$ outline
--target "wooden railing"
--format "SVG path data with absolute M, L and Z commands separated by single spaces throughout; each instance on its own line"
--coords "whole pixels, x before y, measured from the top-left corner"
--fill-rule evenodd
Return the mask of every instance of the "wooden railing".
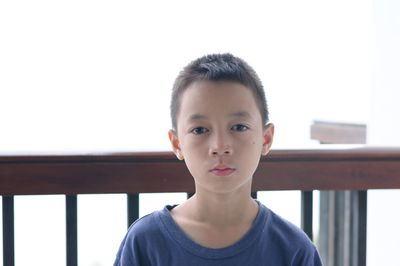
M 150 192 L 185 192 L 189 194 L 194 192 L 193 180 L 182 161 L 178 161 L 170 152 L 153 152 L 151 153 L 131 153 L 48 155 L 0 155 L 0 193 L 3 197 L 3 260 L 4 266 L 14 265 L 14 210 L 13 195 L 66 194 L 67 238 L 67 266 L 77 265 L 77 195 L 92 193 L 126 193 L 128 197 L 128 224 L 138 218 L 138 194 Z M 400 149 L 378 148 L 358 148 L 360 149 L 292 150 L 274 150 L 266 157 L 261 159 L 259 167 L 254 175 L 253 188 L 255 198 L 257 191 L 274 190 L 302 190 L 302 227 L 312 239 L 312 190 L 343 190 L 366 191 L 370 189 L 389 189 L 400 188 Z M 365 243 L 361 245 L 359 265 L 365 265 Z M 366 228 L 362 228 L 361 239 L 365 242 Z

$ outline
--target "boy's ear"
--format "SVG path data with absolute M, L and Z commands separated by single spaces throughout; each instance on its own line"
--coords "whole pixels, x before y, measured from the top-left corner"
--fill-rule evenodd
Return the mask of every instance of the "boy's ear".
M 263 134 L 263 140 L 262 155 L 267 155 L 269 152 L 273 141 L 274 131 L 274 124 L 270 123 L 268 123 L 265 127 Z
M 179 139 L 176 132 L 175 131 L 171 129 L 170 131 L 169 129 L 168 135 L 171 143 L 172 149 L 174 153 L 179 160 L 183 160 L 184 159 L 180 148 L 180 144 Z

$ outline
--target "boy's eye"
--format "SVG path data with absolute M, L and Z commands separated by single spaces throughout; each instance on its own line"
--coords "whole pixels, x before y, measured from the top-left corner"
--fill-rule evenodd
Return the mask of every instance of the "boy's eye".
M 193 134 L 198 135 L 203 134 L 208 132 L 208 129 L 204 127 L 195 127 L 197 128 L 193 128 L 191 131 Z
M 240 132 L 245 131 L 249 129 L 246 125 L 241 124 L 237 124 L 237 125 L 232 126 L 231 130 L 235 131 L 239 131 Z

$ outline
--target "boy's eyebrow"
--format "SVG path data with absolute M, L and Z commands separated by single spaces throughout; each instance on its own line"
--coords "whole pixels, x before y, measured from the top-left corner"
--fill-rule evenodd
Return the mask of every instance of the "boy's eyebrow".
M 248 112 L 244 111 L 238 111 L 240 112 L 235 112 L 231 114 L 229 114 L 229 117 L 251 117 L 251 116 Z M 198 120 L 207 119 L 207 116 L 199 114 L 193 114 L 189 116 L 189 120 L 193 121 L 194 120 Z
M 240 111 L 238 112 L 237 112 L 230 114 L 230 116 L 235 117 L 251 117 L 251 116 L 248 112 L 244 111 Z
M 204 119 L 208 118 L 204 115 L 198 114 L 193 114 L 189 116 L 189 120 L 198 120 Z

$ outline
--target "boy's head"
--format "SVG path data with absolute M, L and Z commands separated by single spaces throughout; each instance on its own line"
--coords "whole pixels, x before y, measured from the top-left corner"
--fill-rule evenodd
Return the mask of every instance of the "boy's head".
M 269 120 L 269 115 L 264 91 L 263 86 L 258 76 L 252 67 L 247 64 L 244 60 L 227 53 L 228 54 L 213 54 L 204 56 L 197 59 L 188 64 L 180 73 L 176 79 L 173 88 L 170 110 L 171 112 L 172 126 L 175 131 L 177 128 L 177 117 L 180 110 L 180 102 L 183 94 L 192 83 L 200 81 L 228 81 L 237 82 L 248 88 L 252 91 L 262 118 L 263 125 L 267 124 Z

